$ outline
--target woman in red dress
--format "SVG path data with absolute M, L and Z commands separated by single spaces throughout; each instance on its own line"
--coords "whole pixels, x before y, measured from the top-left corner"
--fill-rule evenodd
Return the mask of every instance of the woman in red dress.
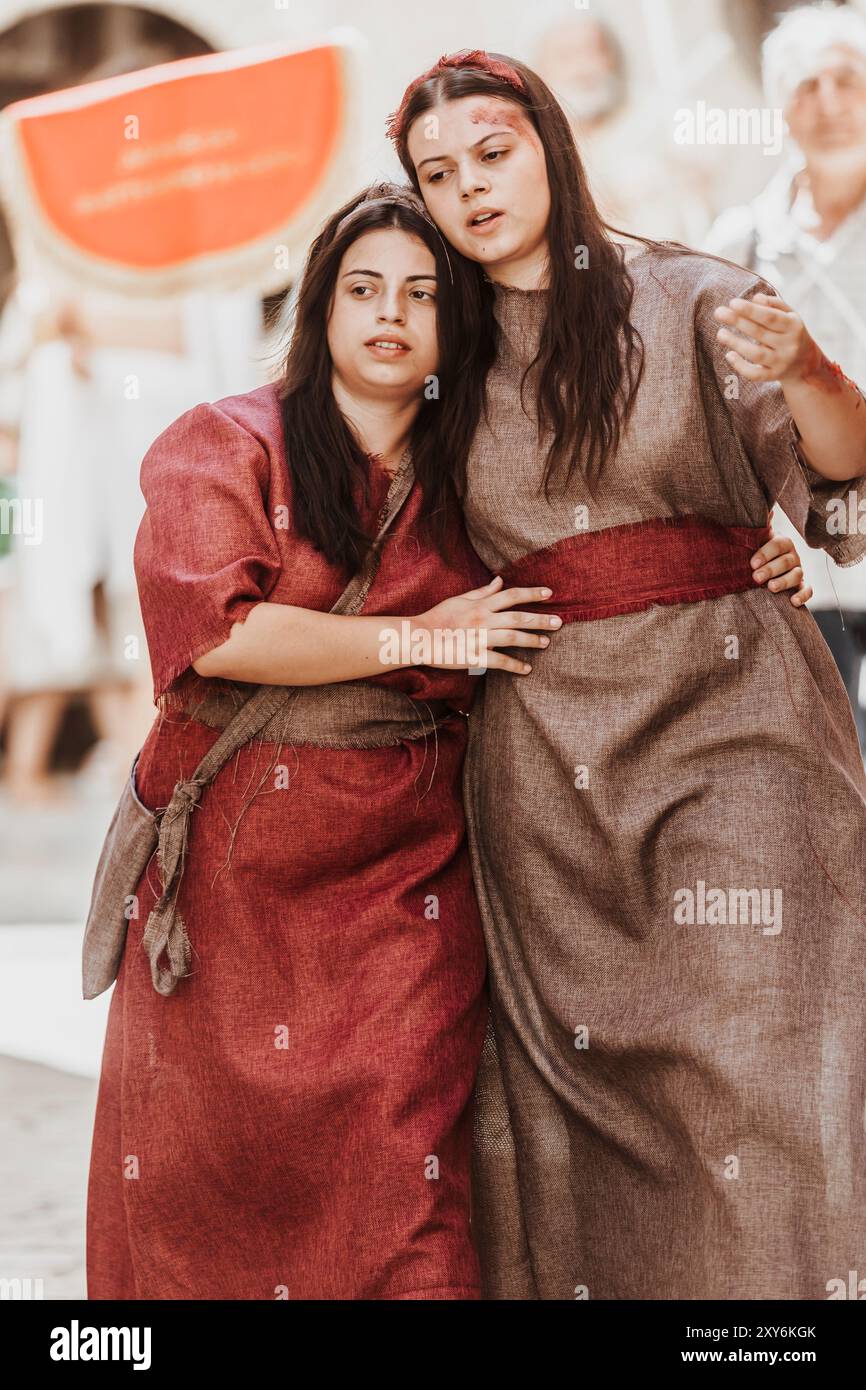
M 486 585 L 489 577 L 467 542 L 440 460 L 469 441 L 470 416 L 442 410 L 429 382 L 447 391 L 458 370 L 456 305 L 464 326 L 473 311 L 473 285 L 455 282 L 451 313 L 437 312 L 436 281 L 461 275 L 418 200 L 382 186 L 333 216 L 310 253 L 283 390 L 274 384 L 187 411 L 157 438 L 142 462 L 141 481 L 148 507 L 135 544 L 136 568 L 159 712 L 135 766 L 137 794 L 150 810 L 167 806 L 176 781 L 192 774 L 232 710 L 261 683 L 299 686 L 306 702 L 228 760 L 194 809 L 177 906 L 189 934 L 192 966 L 165 998 L 141 939 L 161 888 L 156 855 L 142 878 L 110 1009 L 93 1139 L 88 1200 L 88 1292 L 91 1299 L 478 1298 L 478 1267 L 469 1232 L 471 1097 L 487 1016 L 484 949 L 465 846 L 460 779 L 474 677 L 431 649 L 423 665 L 381 660 L 383 632 L 401 623 L 382 614 L 425 615 L 430 627 L 490 627 L 493 612 L 538 594 Z M 327 613 L 364 557 L 364 546 L 407 447 L 419 482 L 387 536 L 363 617 Z M 494 648 L 541 643 L 541 634 L 488 631 L 488 662 L 516 672 L 524 664 Z M 527 614 L 526 628 L 547 626 L 547 619 Z

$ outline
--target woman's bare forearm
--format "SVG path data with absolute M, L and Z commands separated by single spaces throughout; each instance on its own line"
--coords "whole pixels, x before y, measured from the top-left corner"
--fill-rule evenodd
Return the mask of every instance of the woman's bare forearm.
M 866 404 L 854 384 L 816 348 L 808 369 L 801 376 L 785 379 L 782 384 L 787 403 L 800 433 L 803 451 L 814 470 L 831 480 L 852 479 L 866 474 Z
M 831 363 L 809 332 L 800 316 L 778 296 L 759 293 L 748 299 L 736 297 L 714 309 L 714 317 L 724 325 L 717 331 L 718 340 L 730 348 L 724 355 L 740 376 L 755 382 L 775 381 L 781 384 L 788 408 L 799 432 L 802 451 L 813 470 L 829 480 L 844 481 L 866 475 L 866 401 L 857 385 L 846 377 L 838 364 Z
M 296 685 L 318 685 L 376 676 L 414 663 L 394 660 L 394 643 L 384 643 L 381 634 L 385 629 L 400 634 L 401 624 L 415 620 L 388 616 L 347 616 L 321 612 L 264 600 L 249 611 L 244 621 L 235 623 L 228 639 L 193 662 L 194 669 L 203 676 L 263 684 Z

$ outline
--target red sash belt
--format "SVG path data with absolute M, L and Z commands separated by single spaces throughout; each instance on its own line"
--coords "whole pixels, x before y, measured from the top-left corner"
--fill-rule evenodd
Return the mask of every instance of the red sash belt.
M 505 586 L 547 586 L 554 592 L 551 600 L 532 604 L 532 610 L 559 614 L 564 622 L 591 621 L 644 610 L 655 604 L 665 605 L 695 602 L 756 588 L 749 557 L 769 539 L 770 527 L 726 526 L 697 515 L 649 520 L 571 535 L 546 548 L 524 556 L 502 573 Z

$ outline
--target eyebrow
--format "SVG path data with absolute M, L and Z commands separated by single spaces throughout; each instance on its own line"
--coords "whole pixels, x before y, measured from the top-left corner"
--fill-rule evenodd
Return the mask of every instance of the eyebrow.
M 358 268 L 345 272 L 341 278 L 346 278 L 353 275 L 365 275 L 373 278 L 384 279 L 382 273 L 369 269 Z M 434 281 L 437 279 L 435 272 L 428 274 L 416 274 L 405 277 L 406 281 L 430 280 Z
M 497 130 L 489 133 L 470 146 L 470 150 L 476 150 L 488 140 L 497 138 L 501 138 L 502 130 Z M 416 166 L 416 170 L 421 168 L 424 164 L 448 158 L 451 156 L 443 155 L 429 157 L 419 162 Z M 513 134 L 515 133 L 512 127 L 505 127 Z

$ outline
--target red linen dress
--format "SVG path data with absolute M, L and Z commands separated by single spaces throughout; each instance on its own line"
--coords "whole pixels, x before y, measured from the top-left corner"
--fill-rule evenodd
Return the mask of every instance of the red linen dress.
M 477 1299 L 478 1267 L 469 1229 L 469 1171 L 474 1081 L 486 1023 L 485 954 L 466 848 L 461 786 L 467 719 L 476 681 L 465 672 L 416 667 L 370 679 L 421 700 L 446 699 L 455 712 L 436 735 L 371 749 L 288 745 L 279 752 L 289 771 L 288 787 L 249 797 L 265 758 L 279 750 L 260 740 L 245 746 L 224 766 L 194 811 L 178 905 L 192 943 L 192 971 L 167 998 L 154 990 L 141 935 L 161 887 L 155 856 L 139 883 L 139 918 L 133 919 L 110 1007 L 92 1145 L 87 1218 L 89 1299 Z M 148 504 L 134 554 L 159 711 L 135 769 L 138 794 L 151 809 L 167 805 L 177 779 L 190 776 L 220 731 L 188 715 L 188 691 L 214 687 L 189 668 L 264 599 L 327 611 L 349 579 L 291 530 L 291 500 L 276 387 L 272 385 L 187 411 L 156 439 L 143 460 L 140 482 Z M 392 528 L 364 612 L 409 616 L 488 580 L 455 508 L 448 564 L 415 535 L 421 495 L 416 485 Z M 365 519 L 371 528 L 388 489 L 388 476 L 371 460 L 372 493 Z

